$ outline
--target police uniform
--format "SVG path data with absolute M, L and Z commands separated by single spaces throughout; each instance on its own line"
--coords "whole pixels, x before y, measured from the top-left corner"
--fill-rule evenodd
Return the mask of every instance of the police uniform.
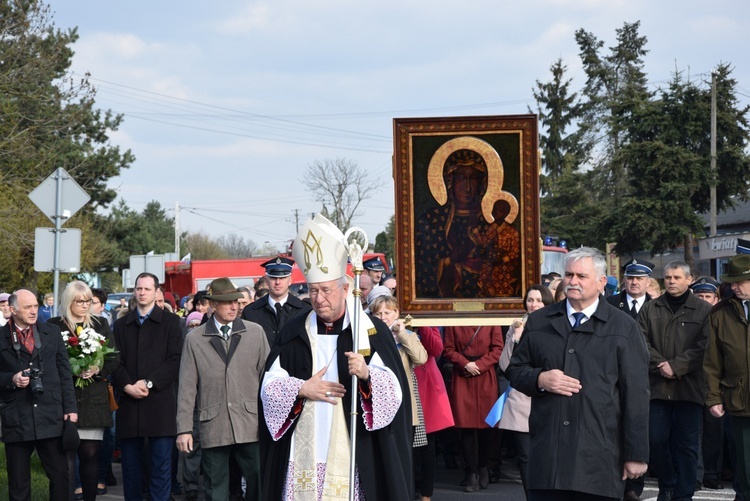
M 369 272 L 371 271 L 376 272 L 380 272 L 381 274 L 380 280 L 376 283 L 373 282 L 373 286 L 379 285 L 382 280 L 384 274 L 385 268 L 383 263 L 379 257 L 374 257 L 367 260 L 363 261 L 363 267 L 365 271 Z
M 644 303 L 652 299 L 648 293 L 645 294 L 645 301 L 635 308 L 632 303 L 633 298 L 629 298 L 628 293 L 624 287 L 619 294 L 607 297 L 608 302 L 619 309 L 629 314 L 637 320 L 638 314 Z M 647 261 L 632 259 L 622 267 L 624 271 L 624 276 L 643 276 L 650 277 L 655 265 Z
M 267 294 L 244 308 L 241 318 L 261 325 L 265 332 L 270 346 L 273 346 L 276 337 L 286 322 L 300 314 L 307 314 L 311 309 L 310 305 L 289 293 L 283 303 L 277 303 Z M 270 278 L 283 278 L 291 276 L 294 260 L 283 257 L 276 257 L 262 264 L 266 271 L 266 275 Z

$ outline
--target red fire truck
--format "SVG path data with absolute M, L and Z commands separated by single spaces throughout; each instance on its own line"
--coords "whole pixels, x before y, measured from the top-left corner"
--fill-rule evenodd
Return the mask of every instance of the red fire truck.
M 165 263 L 165 276 L 164 289 L 179 294 L 181 297 L 205 289 L 214 278 L 229 277 L 236 287 L 245 286 L 252 287 L 258 278 L 265 275 L 265 270 L 261 265 L 276 256 L 265 256 L 242 259 L 210 260 L 195 260 L 188 262 L 175 261 Z M 305 277 L 296 263 L 292 270 L 292 284 L 297 286 L 305 284 Z M 373 257 L 380 257 L 386 269 L 386 273 L 390 273 L 390 269 L 384 254 L 380 253 L 364 253 L 364 261 Z

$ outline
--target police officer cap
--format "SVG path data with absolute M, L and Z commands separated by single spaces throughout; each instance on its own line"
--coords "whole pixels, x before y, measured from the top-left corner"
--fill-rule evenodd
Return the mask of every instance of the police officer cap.
M 750 240 L 740 239 L 738 237 L 736 247 L 736 253 L 739 254 L 750 254 Z
M 287 258 L 278 256 L 262 264 L 266 271 L 267 276 L 275 278 L 282 278 L 290 276 L 292 272 L 292 268 L 294 264 L 294 260 Z
M 373 257 L 363 262 L 364 269 L 374 271 L 384 271 L 384 266 L 382 262 L 379 257 Z
M 716 293 L 721 283 L 708 276 L 701 276 L 694 282 L 690 286 L 690 287 L 694 293 Z
M 650 276 L 655 266 L 654 264 L 644 260 L 630 259 L 623 267 L 624 272 L 624 276 Z

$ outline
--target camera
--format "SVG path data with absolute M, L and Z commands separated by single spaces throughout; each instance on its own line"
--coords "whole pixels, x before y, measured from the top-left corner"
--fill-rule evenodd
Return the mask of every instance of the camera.
M 38 397 L 43 394 L 44 390 L 42 380 L 43 371 L 38 368 L 30 368 L 22 372 L 22 375 L 30 378 L 29 385 L 31 392 L 34 397 Z

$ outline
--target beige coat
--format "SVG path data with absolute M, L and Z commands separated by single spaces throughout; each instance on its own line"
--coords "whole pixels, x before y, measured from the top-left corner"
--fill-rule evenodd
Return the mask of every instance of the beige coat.
M 517 390 L 511 389 L 504 406 L 501 419 L 497 427 L 501 429 L 529 433 L 529 419 L 531 404 L 531 398 Z M 511 359 L 515 345 L 513 338 L 515 330 L 512 325 L 508 331 L 504 347 L 499 362 L 500 369 L 504 372 L 507 368 Z M 523 320 L 525 323 L 526 317 Z
M 395 337 L 403 366 L 408 378 L 412 405 L 412 425 L 416 427 L 419 423 L 418 410 L 416 402 L 413 368 L 423 364 L 427 361 L 428 355 L 424 347 L 419 340 L 417 334 L 412 331 L 403 328 Z
M 258 403 L 259 387 L 266 359 L 270 350 L 264 330 L 257 324 L 239 319 L 233 322 L 228 351 L 212 317 L 203 325 L 188 333 L 184 343 L 180 368 L 177 417 L 177 434 L 192 432 L 193 426 L 193 411 L 197 401 L 200 418 L 200 438 L 202 447 L 207 448 L 258 441 Z

